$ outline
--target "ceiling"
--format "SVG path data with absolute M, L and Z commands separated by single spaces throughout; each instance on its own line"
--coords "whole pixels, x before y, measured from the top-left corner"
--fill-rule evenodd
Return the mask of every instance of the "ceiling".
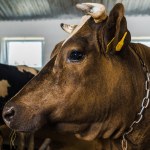
M 109 10 L 113 7 L 116 2 L 121 2 L 124 4 L 127 16 L 128 15 L 150 15 L 150 0 L 0 0 L 0 19 L 1 21 L 8 20 L 25 20 L 34 19 L 53 18 L 67 17 L 71 18 L 73 14 L 73 16 L 78 16 L 82 14 L 82 13 L 78 11 L 75 7 L 75 4 L 85 2 L 96 2 L 104 4 L 107 8 Z

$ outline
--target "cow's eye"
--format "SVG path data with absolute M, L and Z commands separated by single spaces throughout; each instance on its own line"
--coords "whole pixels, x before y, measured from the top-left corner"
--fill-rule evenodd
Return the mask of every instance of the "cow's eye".
M 84 57 L 85 53 L 84 55 L 84 52 L 76 50 L 73 50 L 70 54 L 68 58 L 68 60 L 72 62 L 76 62 L 81 61 Z

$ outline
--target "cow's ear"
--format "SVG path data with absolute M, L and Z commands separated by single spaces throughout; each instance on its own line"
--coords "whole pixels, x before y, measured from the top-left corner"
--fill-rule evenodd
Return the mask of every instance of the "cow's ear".
M 131 40 L 131 36 L 129 30 L 128 32 L 126 18 L 124 16 L 124 7 L 121 3 L 117 3 L 111 11 L 108 18 L 105 26 L 103 32 L 104 30 L 103 36 L 104 34 L 104 49 L 105 49 L 107 53 L 115 53 L 119 52 L 125 48 L 129 44 Z

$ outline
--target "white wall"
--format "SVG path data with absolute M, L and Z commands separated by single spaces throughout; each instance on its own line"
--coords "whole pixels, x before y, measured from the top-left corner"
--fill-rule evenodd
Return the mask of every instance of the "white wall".
M 11 21 L 1 22 L 0 25 L 0 39 L 4 37 L 43 37 L 45 38 L 44 51 L 43 55 L 44 53 L 43 59 L 44 59 L 43 63 L 45 64 L 49 59 L 50 54 L 53 49 L 55 45 L 55 44 L 64 39 L 69 35 L 63 31 L 60 27 L 60 22 L 61 24 L 64 20 L 58 20 L 54 19 L 56 20 L 50 20 L 32 21 L 22 21 L 24 22 L 16 21 Z M 70 21 L 76 24 L 80 20 L 76 19 L 74 19 Z M 70 22 L 68 21 L 66 19 L 65 22 Z
M 128 27 L 130 31 L 132 36 L 149 36 L 150 38 L 150 16 L 140 16 L 134 17 L 136 16 L 129 16 L 131 17 L 127 17 L 126 16 L 127 20 Z
M 44 37 L 45 39 L 44 54 L 43 59 L 44 57 L 44 64 L 49 60 L 49 56 L 56 43 L 64 39 L 68 36 L 60 27 L 60 23 L 65 22 L 65 23 L 76 24 L 78 23 L 80 18 L 76 18 L 76 19 L 69 20 L 65 19 L 59 20 L 54 19 L 52 20 L 30 21 L 26 21 L 20 22 L 21 21 L 16 21 L 8 22 L 10 21 L 2 22 L 0 24 L 0 38 L 7 37 Z M 150 36 L 150 16 L 146 16 L 142 17 L 140 16 L 136 17 L 132 16 L 133 17 L 127 17 L 128 27 L 131 32 L 132 36 Z

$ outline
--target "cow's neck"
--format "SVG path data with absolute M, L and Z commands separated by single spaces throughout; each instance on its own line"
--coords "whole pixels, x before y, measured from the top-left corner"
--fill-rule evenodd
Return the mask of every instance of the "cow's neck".
M 136 145 L 148 145 L 145 143 L 149 143 L 150 141 L 150 125 L 149 127 L 150 119 L 150 109 L 149 109 L 150 107 L 148 102 L 147 101 L 148 107 L 146 108 L 144 108 L 144 110 L 141 116 L 142 117 L 141 121 L 138 122 L 140 123 L 136 123 L 133 127 L 133 131 L 127 135 L 127 139 L 131 144 Z M 143 50 L 141 45 L 135 45 L 135 47 L 131 48 L 136 54 L 137 55 L 138 55 L 139 60 L 141 63 L 141 67 L 143 67 L 143 66 L 142 62 L 143 64 L 144 62 L 145 66 L 143 69 L 143 73 L 144 73 L 146 77 L 144 86 L 145 85 L 147 81 L 149 84 L 148 78 L 150 77 L 147 77 L 148 73 L 150 73 L 149 70 L 150 70 L 149 65 L 150 65 L 148 59 L 147 61 L 144 55 L 147 51 L 146 52 L 144 48 Z M 149 98 L 150 96 L 148 95 L 150 95 L 148 91 L 149 91 L 150 89 L 148 90 L 146 89 L 149 88 L 148 86 L 145 90 L 145 95 L 143 95 L 143 99 L 144 99 L 148 97 Z M 141 99 L 141 109 L 142 107 L 142 102 L 143 102 Z M 145 149 L 147 148 L 146 146 Z M 146 68 L 146 72 L 145 70 Z
M 148 146 L 148 144 L 150 141 L 150 127 L 148 126 L 150 122 L 150 111 L 149 107 L 147 108 L 146 108 L 142 115 L 143 115 L 143 117 L 141 121 L 137 124 L 135 124 L 135 125 L 132 132 L 126 136 L 127 141 L 128 145 L 128 150 L 135 148 L 136 149 L 143 149 L 147 150 Z M 117 139 L 110 139 L 112 138 L 106 139 L 98 139 L 97 142 L 98 142 L 97 146 L 99 150 L 104 149 L 117 150 L 122 148 L 121 141 L 122 141 L 122 137 L 121 137 Z M 144 62 L 147 66 L 148 69 L 149 65 L 149 64 L 147 60 L 145 60 L 144 55 L 143 57 L 141 51 L 139 48 L 138 50 L 136 46 L 131 48 L 136 49 L 139 54 L 142 58 Z M 142 104 L 142 99 L 139 101 L 137 101 L 138 105 L 141 106 Z M 144 85 L 146 80 L 145 78 L 143 85 Z M 134 55 L 138 55 L 134 52 L 133 51 Z M 147 74 L 144 72 L 143 70 L 143 74 Z M 146 95 L 143 95 L 143 99 L 145 96 Z M 136 58 L 138 58 L 137 56 Z M 140 61 L 139 59 L 138 61 Z
M 126 137 L 128 144 L 128 149 L 126 150 L 131 150 L 135 149 L 138 150 L 145 149 L 143 150 L 148 150 L 149 146 L 150 138 L 150 127 L 148 126 L 150 122 L 150 110 L 146 110 L 144 114 L 144 117 L 142 121 L 134 127 L 134 130 Z M 110 150 L 121 150 L 122 148 L 122 143 L 121 145 L 122 137 L 121 137 L 117 139 L 110 138 L 106 139 L 101 139 L 103 138 L 96 139 L 97 142 L 95 147 L 96 147 L 97 150 L 107 149 Z
M 136 145 L 140 145 L 144 144 L 144 145 L 148 142 L 150 142 L 150 125 L 149 127 L 150 119 L 150 110 L 148 109 L 147 109 L 144 114 L 143 120 L 138 124 L 135 126 L 133 132 L 132 132 L 127 136 L 127 140 L 133 144 Z
M 141 109 L 139 110 L 139 114 L 141 111 L 141 115 L 139 115 L 133 122 L 134 125 L 130 127 L 129 128 L 126 133 L 131 129 L 132 131 L 127 134 L 125 138 L 127 141 L 128 147 L 132 146 L 131 147 L 132 150 L 133 148 L 134 147 L 138 147 L 136 148 L 144 149 L 146 150 L 149 142 L 150 142 L 150 125 L 149 127 L 150 119 L 150 113 L 149 104 L 148 99 L 145 104 L 148 104 L 148 107 L 143 107 L 144 104 L 144 99 L 147 99 L 150 97 L 149 90 L 150 90 L 149 87 L 145 87 L 145 95 L 143 95 L 143 101 L 141 98 Z M 145 83 L 142 85 L 145 85 L 147 81 L 148 84 L 149 82 L 149 77 L 150 79 L 149 72 L 150 74 L 149 69 L 150 71 L 149 65 L 150 65 L 148 60 L 145 58 L 144 53 L 146 54 L 147 50 L 144 49 L 148 47 L 143 48 L 141 45 L 137 45 L 137 44 L 132 47 L 130 47 L 131 51 L 136 55 L 140 62 L 143 72 L 143 73 L 145 76 Z M 142 108 L 145 110 L 142 112 Z M 135 120 L 137 123 L 134 124 Z M 139 119 L 140 117 L 142 118 L 141 120 Z

